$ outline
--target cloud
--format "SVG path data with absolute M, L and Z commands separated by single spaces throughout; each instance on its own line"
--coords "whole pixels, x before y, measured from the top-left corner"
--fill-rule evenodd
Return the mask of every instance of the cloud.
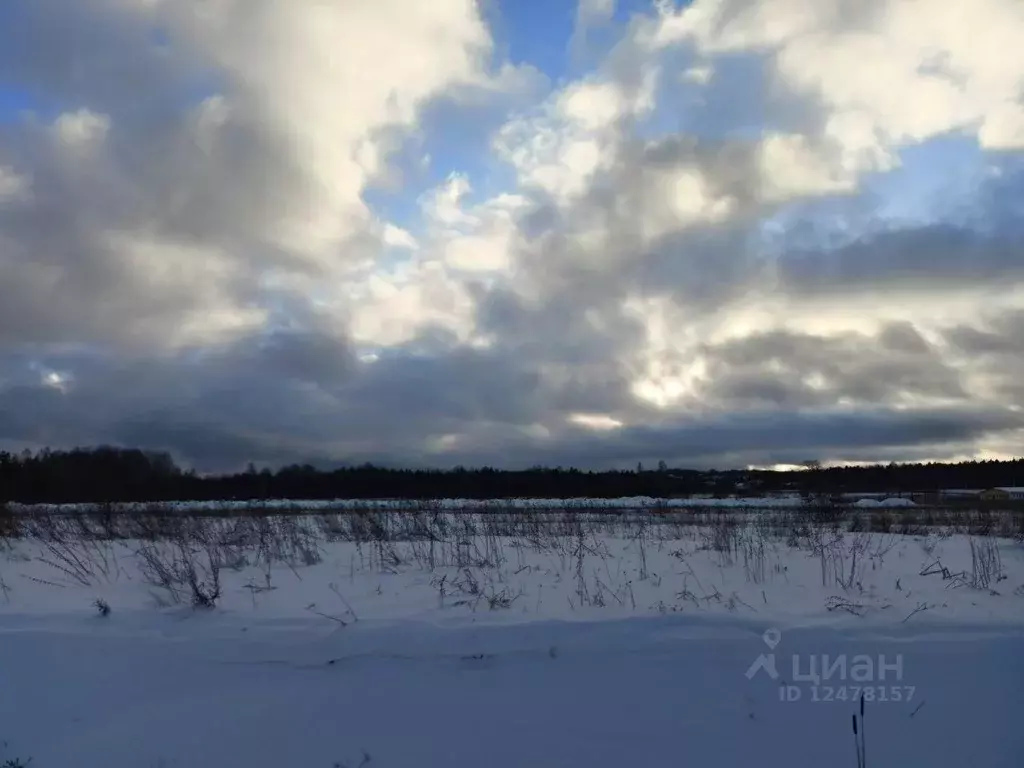
M 898 460 L 1012 452 L 1024 429 L 1019 343 L 1024 299 L 1024 146 L 1019 129 L 1024 92 L 1023 16 L 1014 0 L 950 0 L 937 10 L 914 0 L 872 0 L 862 3 L 732 0 L 660 1 L 620 24 L 614 2 L 580 2 L 573 46 L 595 31 L 619 38 L 572 76 L 507 63 L 475 1 L 445 0 L 420 8 L 392 0 L 334 5 L 302 0 L 142 2 L 135 0 L 56 0 L 7 8 L 0 34 L 0 70 L 38 105 L 33 114 L 0 118 L 0 444 L 37 446 L 117 442 L 169 449 L 201 468 L 233 468 L 251 461 L 383 461 L 408 464 L 631 466 L 661 460 L 699 465 L 764 464 L 809 459 Z M 946 162 L 940 143 L 952 136 L 972 147 L 968 173 L 939 174 L 906 153 L 926 147 L 935 166 Z M 896 221 L 887 195 L 918 202 Z M 956 185 L 940 204 L 921 190 Z
M 809 343 L 804 367 L 823 370 L 829 384 L 842 386 L 861 401 L 838 407 L 829 398 L 815 402 L 761 398 L 742 409 L 713 407 L 701 413 L 642 419 L 618 429 L 577 416 L 604 412 L 625 401 L 628 382 L 600 376 L 600 364 L 573 361 L 562 369 L 524 370 L 512 355 L 476 349 L 423 354 L 408 348 L 360 365 L 348 347 L 320 334 L 281 332 L 221 348 L 178 354 L 165 360 L 102 358 L 87 354 L 52 356 L 33 371 L 8 358 L 4 370 L 22 370 L 21 378 L 0 388 L 0 410 L 6 438 L 26 445 L 119 442 L 173 450 L 181 459 L 207 468 L 235 469 L 251 460 L 268 462 L 366 460 L 422 465 L 461 463 L 528 466 L 536 462 L 609 466 L 662 459 L 704 465 L 768 456 L 775 462 L 826 452 L 853 459 L 877 450 L 906 457 L 928 457 L 930 450 L 958 450 L 987 435 L 1013 432 L 1024 427 L 1024 416 L 999 405 L 901 401 L 897 394 L 910 393 L 956 396 L 956 389 L 929 367 L 917 372 L 895 361 L 896 350 L 868 361 L 854 360 L 817 366 L 813 361 L 820 348 Z M 714 403 L 732 405 L 742 394 L 743 366 L 718 381 Z M 790 349 L 808 340 L 781 339 L 751 345 L 765 361 L 772 354 L 791 360 L 801 357 Z M 50 370 L 75 370 L 63 392 L 55 388 L 44 373 Z M 745 350 L 728 346 L 711 355 L 718 363 L 743 357 Z M 770 388 L 770 378 L 760 377 L 757 386 Z M 889 341 L 897 349 L 909 339 Z
M 782 287 L 796 291 L 851 293 L 861 291 L 874 291 L 886 287 L 929 293 L 962 290 L 985 285 L 1004 285 L 1008 282 L 1019 283 L 1024 277 L 1024 261 L 1020 253 L 1019 238 L 1016 233 L 998 231 L 991 234 L 952 224 L 937 224 L 923 227 L 898 229 L 868 234 L 840 248 L 807 252 L 794 249 L 779 262 L 779 277 Z
M 752 406 L 824 407 L 837 403 L 867 408 L 880 405 L 890 406 L 966 402 L 968 397 L 956 368 L 947 363 L 938 349 L 932 345 L 909 323 L 886 325 L 876 337 L 854 333 L 826 336 L 780 332 L 754 334 L 710 347 L 707 351 L 707 390 L 698 390 L 696 397 L 703 402 L 719 402 L 729 407 Z
M 3 58 L 4 71 L 67 109 L 51 121 L 38 118 L 3 126 L 0 155 L 30 179 L 31 200 L 5 206 L 0 230 L 8 244 L 4 251 L 6 326 L 32 324 L 39 307 L 52 307 L 61 292 L 65 325 L 103 340 L 128 327 L 151 345 L 170 327 L 185 321 L 187 342 L 254 327 L 263 319 L 253 273 L 255 269 L 291 273 L 311 281 L 343 278 L 348 268 L 374 257 L 382 238 L 361 193 L 385 169 L 386 157 L 426 103 L 453 87 L 488 84 L 491 40 L 472 2 L 446 0 L 425 13 L 378 3 L 371 10 L 303 2 L 132 3 L 125 0 L 93 0 L 82 3 L 48 3 L 17 7 Z M 61 340 L 62 329 L 42 319 L 39 340 Z M 40 57 L 39 40 L 51 40 L 57 56 Z M 100 305 L 118 318 L 113 323 L 96 316 Z M 187 98 L 201 83 L 209 96 Z
M 1007 147 L 1024 83 L 1024 55 L 1014 41 L 1024 22 L 1024 9 L 1013 0 L 951 0 L 936 7 L 924 0 L 872 0 L 857 5 L 831 0 L 808 6 L 799 0 L 710 0 L 667 11 L 659 39 L 664 45 L 689 40 L 706 56 L 761 50 L 772 57 L 771 68 L 781 88 L 819 101 L 821 109 L 817 127 L 839 147 L 847 161 L 873 168 L 887 166 L 893 145 L 924 140 L 952 129 L 979 131 L 980 138 L 999 137 L 998 146 Z

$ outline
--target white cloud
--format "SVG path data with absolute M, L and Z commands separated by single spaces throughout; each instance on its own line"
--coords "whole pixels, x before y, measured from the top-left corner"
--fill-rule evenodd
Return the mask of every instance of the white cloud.
M 984 149 L 1002 150 L 1024 149 L 1024 103 L 1004 102 L 991 110 L 985 118 L 979 131 L 979 141 Z
M 90 147 L 103 142 L 110 128 L 110 118 L 105 115 L 94 113 L 87 109 L 82 109 L 72 113 L 64 113 L 57 118 L 53 127 L 56 138 L 63 144 L 73 149 Z
M 445 263 L 454 269 L 466 272 L 491 272 L 502 269 L 508 265 L 509 239 L 514 235 L 510 230 L 492 232 L 487 236 L 472 235 L 456 237 L 447 242 L 444 248 Z
M 1024 6 L 1014 0 L 887 0 L 875 3 L 852 4 L 833 0 L 811 3 L 794 0 L 698 0 L 677 11 L 665 9 L 655 42 L 659 47 L 692 40 L 704 55 L 744 52 L 769 52 L 780 83 L 797 95 L 818 100 L 826 110 L 823 135 L 835 141 L 858 171 L 885 168 L 896 145 L 921 141 L 954 129 L 980 131 L 984 142 L 1018 141 L 1005 124 L 1017 125 L 1016 110 L 1024 93 L 1024 49 L 1017 42 L 1024 28 Z
M 25 39 L 63 41 L 70 66 L 49 70 L 33 49 L 16 50 L 12 70 L 37 79 L 57 97 L 75 92 L 80 106 L 59 116 L 48 130 L 52 146 L 44 146 L 32 121 L 0 131 L 0 148 L 24 159 L 36 157 L 41 166 L 15 178 L 32 178 L 39 205 L 32 213 L 50 222 L 49 238 L 66 237 L 66 242 L 31 248 L 45 257 L 7 273 L 9 279 L 19 273 L 38 307 L 54 301 L 42 272 L 63 269 L 60 259 L 75 258 L 74 271 L 122 269 L 124 295 L 162 294 L 156 302 L 139 301 L 118 324 L 122 329 L 166 327 L 177 338 L 184 327 L 216 335 L 228 327 L 247 328 L 262 312 L 252 291 L 253 273 L 264 270 L 277 282 L 322 292 L 374 257 L 383 243 L 410 248 L 411 234 L 378 225 L 362 196 L 368 184 L 385 172 L 387 157 L 405 132 L 415 130 L 421 108 L 432 99 L 462 88 L 497 89 L 519 82 L 516 68 L 503 67 L 491 77 L 491 37 L 473 0 L 444 0 L 421 7 L 398 2 L 324 4 L 318 0 L 225 0 L 137 3 L 84 0 L 72 8 L 39 8 L 23 19 Z M 56 332 L 71 338 L 100 323 L 84 319 L 104 305 L 82 293 L 79 319 Z M 181 99 L 197 78 L 215 92 L 189 108 Z M 168 297 L 171 283 L 188 304 L 177 322 Z M 157 43 L 151 35 L 154 27 L 164 30 L 167 43 Z M 70 253 L 95 251 L 94 261 Z
M 471 192 L 472 188 L 468 177 L 463 174 L 452 172 L 443 184 L 429 191 L 421 200 L 421 206 L 427 219 L 446 226 L 454 226 L 462 224 L 473 223 L 473 219 L 462 210 L 462 199 Z
M 440 329 L 450 333 L 456 342 L 468 343 L 474 337 L 473 302 L 463 286 L 449 275 L 443 264 L 434 260 L 420 260 L 399 267 L 389 273 L 373 273 L 362 283 L 353 287 L 349 301 L 351 308 L 350 333 L 353 341 L 370 346 L 395 346 L 411 341 L 421 332 L 429 328 Z
M 579 125 L 582 129 L 591 131 L 609 127 L 626 113 L 627 105 L 621 90 L 613 83 L 605 82 L 582 82 L 570 86 L 559 97 L 555 107 L 556 114 Z
M 564 205 L 582 193 L 595 173 L 610 166 L 615 160 L 619 137 L 617 126 L 620 121 L 638 117 L 651 109 L 655 76 L 653 71 L 642 89 L 631 93 L 612 80 L 587 80 L 570 84 L 555 94 L 535 114 L 515 118 L 504 126 L 495 142 L 496 152 L 516 169 L 521 186 L 542 190 Z
M 418 248 L 418 242 L 407 230 L 389 223 L 384 226 L 382 238 L 384 243 L 389 246 L 414 250 Z
M 616 0 L 579 0 L 577 14 L 578 18 L 584 20 L 588 23 L 607 21 L 611 19 L 614 13 L 616 5 Z
M 0 165 L 0 205 L 8 202 L 25 201 L 31 194 L 31 181 L 10 168 Z
M 317 254 L 323 258 L 369 216 L 360 195 L 368 181 L 383 172 L 390 141 L 376 132 L 388 126 L 412 127 L 422 103 L 448 88 L 469 83 L 483 83 L 491 40 L 474 4 L 465 0 L 445 0 L 423 8 L 388 0 L 371 6 L 314 2 L 260 2 L 255 5 L 220 1 L 215 3 L 183 3 L 167 10 L 168 19 L 179 39 L 188 40 L 226 81 L 225 96 L 246 122 L 266 132 L 289 154 L 299 185 L 291 193 L 288 207 L 270 234 L 281 246 Z
M 570 422 L 594 431 L 606 431 L 618 429 L 624 426 L 622 422 L 605 414 L 597 414 L 575 413 L 568 416 Z
M 710 66 L 705 65 L 701 66 L 692 67 L 683 71 L 680 76 L 683 81 L 694 83 L 701 85 L 707 85 L 713 76 L 715 70 Z
M 522 243 L 519 218 L 528 203 L 528 199 L 520 195 L 500 194 L 462 212 L 457 226 L 440 226 L 433 234 L 433 247 L 447 267 L 452 270 L 471 273 L 481 276 L 504 273 L 511 265 L 516 249 Z
M 760 149 L 761 175 L 765 182 L 764 198 L 766 202 L 781 202 L 794 197 L 809 195 L 823 195 L 855 191 L 857 187 L 857 180 L 854 174 L 831 163 L 814 147 L 806 136 L 768 132 L 763 138 Z

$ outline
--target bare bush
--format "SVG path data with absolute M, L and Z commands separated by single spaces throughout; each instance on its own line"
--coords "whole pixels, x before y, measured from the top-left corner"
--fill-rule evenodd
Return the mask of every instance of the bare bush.
M 187 601 L 195 608 L 214 608 L 221 595 L 220 571 L 222 566 L 219 552 L 211 544 L 203 545 L 184 540 L 171 543 L 148 544 L 139 549 L 140 569 L 146 582 L 152 586 L 163 590 L 172 603 L 179 604 Z
M 972 538 L 970 544 L 972 559 L 972 569 L 970 577 L 970 585 L 976 589 L 990 589 L 993 582 L 999 582 L 1006 578 L 1003 569 L 999 549 L 996 541 L 992 539 L 986 539 L 979 541 Z
M 761 584 L 765 582 L 766 574 L 766 545 L 765 538 L 762 534 L 748 531 L 742 538 L 740 547 L 742 554 L 745 576 L 748 582 L 752 582 L 756 584 Z
M 21 524 L 19 516 L 14 513 L 10 506 L 5 503 L 0 502 L 0 549 L 9 548 L 11 540 L 18 538 L 21 534 Z
M 38 541 L 44 551 L 36 560 L 55 570 L 71 581 L 82 586 L 91 587 L 103 582 L 110 582 L 116 577 L 119 568 L 115 551 L 110 542 L 94 534 L 84 516 L 70 516 L 61 517 L 45 515 L 32 517 L 23 526 L 25 534 Z
M 484 598 L 491 610 L 504 609 L 508 609 L 523 593 L 522 588 L 514 593 L 507 588 L 503 588 L 498 592 L 492 585 L 484 592 Z
M 826 609 L 831 612 L 834 611 L 844 611 L 853 615 L 859 616 L 863 615 L 864 607 L 862 604 L 851 601 L 847 598 L 836 596 L 830 596 L 826 601 Z
M 719 513 L 716 518 L 708 528 L 701 530 L 702 548 L 716 552 L 719 556 L 720 561 L 723 566 L 730 566 L 734 561 L 734 555 L 738 547 L 739 533 L 739 522 L 727 513 Z

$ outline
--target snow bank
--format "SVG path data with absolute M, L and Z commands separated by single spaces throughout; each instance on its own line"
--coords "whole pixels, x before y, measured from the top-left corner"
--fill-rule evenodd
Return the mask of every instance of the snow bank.
M 912 500 L 905 498 L 893 497 L 883 499 L 865 498 L 861 499 L 853 504 L 854 507 L 861 508 L 904 508 L 915 507 L 916 505 Z

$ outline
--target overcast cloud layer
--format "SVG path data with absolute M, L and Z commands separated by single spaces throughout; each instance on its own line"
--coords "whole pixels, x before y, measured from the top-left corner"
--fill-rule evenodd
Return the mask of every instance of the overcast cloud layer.
M 567 65 L 512 59 L 508 1 L 479 5 L 471 0 L 9 0 L 0 13 L 0 448 L 116 443 L 171 450 L 182 462 L 208 471 L 298 461 L 450 465 L 632 467 L 638 462 L 719 467 L 821 461 L 884 461 L 1020 455 L 1024 437 L 1024 6 L 1019 0 L 664 0 L 624 11 L 611 0 L 552 3 L 550 12 L 576 19 L 572 35 L 553 41 Z M 4 109 L 3 94 L 19 94 L 22 107 Z M 542 36 L 545 10 L 532 21 Z

